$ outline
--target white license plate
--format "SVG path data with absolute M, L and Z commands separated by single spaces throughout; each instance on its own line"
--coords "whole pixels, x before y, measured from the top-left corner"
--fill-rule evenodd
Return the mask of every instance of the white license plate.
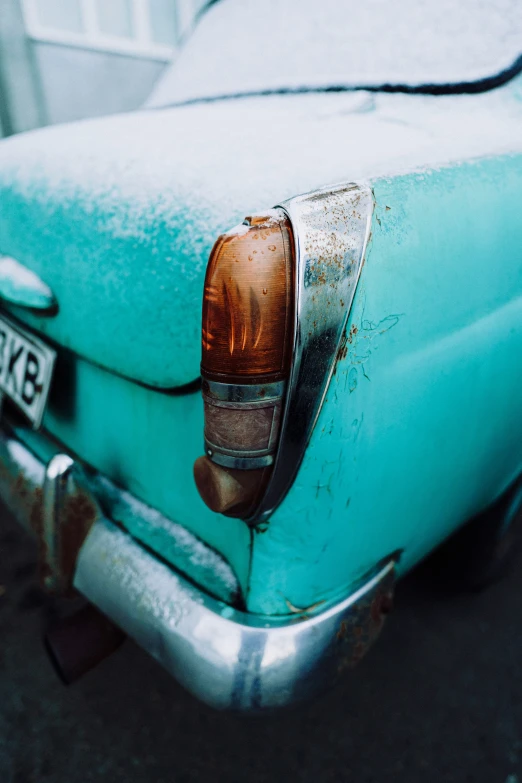
M 10 398 L 27 417 L 35 429 L 40 426 L 48 395 L 56 356 L 55 352 L 41 341 L 0 315 L 0 391 Z

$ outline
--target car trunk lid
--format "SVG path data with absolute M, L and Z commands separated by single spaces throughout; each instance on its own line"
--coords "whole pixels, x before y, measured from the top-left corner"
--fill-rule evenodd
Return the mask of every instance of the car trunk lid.
M 426 166 L 516 147 L 519 104 L 514 92 L 500 91 L 484 96 L 449 96 L 441 97 L 353 94 L 335 94 L 257 97 L 142 112 L 54 127 L 3 140 L 0 144 L 0 255 L 9 256 L 36 274 L 56 298 L 57 312 L 39 316 L 29 309 L 10 308 L 16 316 L 51 342 L 113 372 L 156 389 L 172 389 L 187 386 L 199 376 L 201 313 L 204 274 L 208 256 L 217 236 L 251 213 L 275 205 L 285 199 L 333 181 L 354 181 L 421 165 Z
M 176 192 L 177 182 L 163 160 L 163 176 L 158 176 L 162 161 L 146 153 L 143 142 L 125 146 L 119 134 L 102 137 L 105 125 L 87 123 L 69 128 L 66 134 L 60 129 L 29 134 L 3 143 L 0 152 L 0 252 L 18 272 L 29 269 L 53 294 L 58 306 L 45 312 L 9 304 L 13 299 L 8 290 L 1 305 L 53 342 L 115 373 L 151 386 L 166 389 L 187 385 L 199 377 L 201 292 L 207 256 L 220 227 L 203 205 Z

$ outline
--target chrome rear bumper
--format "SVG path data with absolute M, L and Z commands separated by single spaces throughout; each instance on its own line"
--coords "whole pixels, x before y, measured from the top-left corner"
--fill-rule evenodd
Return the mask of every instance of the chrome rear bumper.
M 377 636 L 389 607 L 394 575 L 394 561 L 388 562 L 345 600 L 311 617 L 304 613 L 282 617 L 263 617 L 242 612 L 208 596 L 150 553 L 104 515 L 92 490 L 82 486 L 83 499 L 88 498 L 87 509 L 96 508 L 96 516 L 76 561 L 73 580 L 75 588 L 149 652 L 182 684 L 195 695 L 215 708 L 259 711 L 284 706 L 309 697 L 333 683 L 342 670 L 357 663 Z M 59 463 L 70 466 L 71 460 L 67 456 L 55 457 L 46 468 L 20 441 L 0 431 L 0 495 L 20 522 L 37 530 L 50 526 L 51 520 L 41 521 L 47 513 L 60 517 L 60 505 L 67 501 L 68 486 L 76 491 L 76 482 L 65 482 L 59 491 L 55 485 L 60 479 Z

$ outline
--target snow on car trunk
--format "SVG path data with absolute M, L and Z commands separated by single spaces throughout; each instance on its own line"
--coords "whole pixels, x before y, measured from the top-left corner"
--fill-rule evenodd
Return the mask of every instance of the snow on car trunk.
M 360 93 L 260 97 L 149 111 L 45 129 L 5 140 L 0 145 L 0 252 L 33 270 L 56 296 L 58 314 L 39 317 L 28 310 L 10 308 L 14 314 L 45 337 L 108 370 L 156 388 L 176 388 L 190 383 L 199 376 L 201 313 L 204 274 L 209 252 L 217 236 L 253 212 L 275 205 L 282 200 L 335 181 L 352 181 L 415 167 L 442 164 L 452 160 L 516 149 L 520 126 L 520 103 L 516 90 L 508 87 L 485 95 L 436 97 Z

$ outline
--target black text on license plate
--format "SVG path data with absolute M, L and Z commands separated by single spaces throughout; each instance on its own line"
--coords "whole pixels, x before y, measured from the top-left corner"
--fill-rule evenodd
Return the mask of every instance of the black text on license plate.
M 0 391 L 6 394 L 29 419 L 35 428 L 39 427 L 45 407 L 50 385 L 56 353 L 41 341 L 2 316 L 0 320 Z

